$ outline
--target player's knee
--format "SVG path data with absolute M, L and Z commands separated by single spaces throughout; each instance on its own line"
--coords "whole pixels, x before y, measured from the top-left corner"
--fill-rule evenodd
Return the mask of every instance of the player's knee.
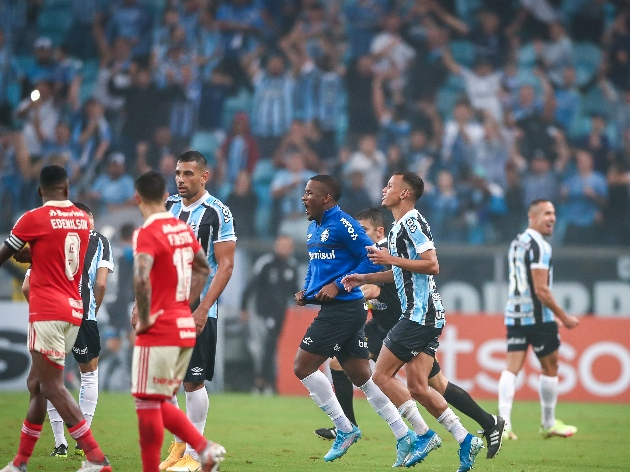
M 407 387 L 412 397 L 421 402 L 421 404 L 423 400 L 428 398 L 428 385 L 421 382 L 413 381 L 409 382 L 409 378 Z
M 372 379 L 375 384 L 382 390 L 382 386 L 386 384 L 389 379 L 381 371 L 375 370 L 372 374 Z

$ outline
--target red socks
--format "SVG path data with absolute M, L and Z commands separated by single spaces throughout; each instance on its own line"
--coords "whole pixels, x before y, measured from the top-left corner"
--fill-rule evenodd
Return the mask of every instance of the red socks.
M 78 446 L 84 451 L 88 461 L 99 463 L 104 461 L 105 459 L 104 455 L 93 436 L 86 420 L 85 419 L 76 425 L 67 429 L 73 439 L 77 442 Z
M 169 402 L 163 401 L 161 405 L 162 414 L 164 426 L 171 432 L 193 447 L 193 449 L 199 453 L 206 447 L 208 440 L 202 435 L 199 432 L 190 421 L 184 412 Z
M 25 420 L 22 427 L 18 452 L 13 461 L 14 466 L 18 466 L 28 462 L 41 433 L 43 425 L 34 424 Z
M 157 400 L 148 400 L 136 399 L 136 409 L 139 425 L 139 439 L 141 451 L 142 465 L 143 472 L 154 472 L 159 470 L 161 449 L 164 437 L 164 426 L 160 409 L 160 404 L 165 402 Z

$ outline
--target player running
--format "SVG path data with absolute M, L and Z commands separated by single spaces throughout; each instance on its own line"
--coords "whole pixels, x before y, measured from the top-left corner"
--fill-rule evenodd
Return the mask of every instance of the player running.
M 38 192 L 42 198 L 43 206 L 25 213 L 16 223 L 9 237 L 0 248 L 0 266 L 29 243 L 31 264 L 29 304 L 28 347 L 32 360 L 27 384 L 30 395 L 30 403 L 23 426 L 17 455 L 1 472 L 25 472 L 29 461 L 46 419 L 46 400 L 51 401 L 55 405 L 71 436 L 85 453 L 86 458 L 78 472 L 112 472 L 112 467 L 93 437 L 91 430 L 79 407 L 63 383 L 63 371 L 66 355 L 75 343 L 83 317 L 84 307 L 78 290 L 90 236 L 90 222 L 88 216 L 68 200 L 69 190 L 68 174 L 61 166 L 44 166 L 40 173 Z
M 80 291 L 84 309 L 84 316 L 72 352 L 75 359 L 79 365 L 81 376 L 79 396 L 79 406 L 89 426 L 91 426 L 98 400 L 98 361 L 101 348 L 99 331 L 96 316 L 104 297 L 109 273 L 113 272 L 114 264 L 110 242 L 106 237 L 94 230 L 94 217 L 90 209 L 82 203 L 77 202 L 73 204 L 88 215 L 90 222 L 90 237 L 81 280 Z M 56 457 L 67 457 L 68 449 L 68 443 L 65 437 L 63 420 L 52 403 L 48 400 L 47 405 L 48 415 L 55 441 L 55 447 L 50 455 Z M 30 282 L 30 268 L 26 274 L 22 288 L 25 298 L 29 300 Z M 75 454 L 83 456 L 84 452 L 79 446 L 75 445 Z
M 578 429 L 574 426 L 567 425 L 554 417 L 558 394 L 558 352 L 560 341 L 556 319 L 567 329 L 573 329 L 580 323 L 576 317 L 567 315 L 554 299 L 551 289 L 553 275 L 551 246 L 543 237 L 552 235 L 556 219 L 555 208 L 550 200 L 538 199 L 531 203 L 528 212 L 529 227 L 513 240 L 508 253 L 509 273 L 509 292 L 505 315 L 505 324 L 507 328 L 507 368 L 502 372 L 499 382 L 499 412 L 506 422 L 504 437 L 515 440 L 517 436 L 512 432 L 511 413 L 515 392 L 516 377 L 523 365 L 530 344 L 541 365 L 541 373 L 539 379 L 539 390 L 541 409 L 541 434 L 546 438 L 554 436 L 571 437 Z
M 134 234 L 134 287 L 136 299 L 132 321 L 137 334 L 133 355 L 132 376 L 132 394 L 136 399 L 143 472 L 154 472 L 159 469 L 161 448 L 165 428 L 183 439 L 198 453 L 201 472 L 217 471 L 225 453 L 223 447 L 204 438 L 181 410 L 169 402 L 180 386 L 191 357 L 197 334 L 189 303 L 199 297 L 210 271 L 205 254 L 190 227 L 167 212 L 165 206 L 166 184 L 160 173 L 149 171 L 135 181 L 137 203 L 146 223 Z
M 441 371 L 438 361 L 434 359 L 433 366 L 429 375 L 429 385 L 443 395 L 448 403 L 479 423 L 482 430 L 478 432 L 486 438 L 488 451 L 486 455 L 488 459 L 494 458 L 501 449 L 504 420 L 483 410 L 467 392 L 457 385 L 450 382 Z M 377 360 L 385 338 L 390 329 L 394 327 L 402 315 L 400 303 L 394 282 L 382 284 L 367 284 L 360 287 L 371 308 L 372 317 L 366 324 L 364 328 L 371 360 Z M 378 208 L 370 208 L 360 212 L 357 216 L 357 220 L 378 248 L 387 248 L 387 239 L 385 235 L 385 219 L 383 213 Z M 351 409 L 353 399 L 351 382 L 343 372 L 334 370 L 333 358 L 330 363 L 336 397 L 340 398 L 340 392 L 349 391 L 348 400 L 338 399 L 345 413 L 344 403 L 349 402 Z M 335 427 L 316 429 L 316 434 L 327 439 L 336 437 Z M 346 414 L 351 420 L 355 424 L 352 408 L 352 416 Z M 345 382 L 351 385 L 346 389 Z M 406 412 L 399 409 L 402 414 Z
M 374 381 L 400 410 L 414 403 L 413 398 L 419 402 L 452 434 L 459 444 L 460 467 L 457 472 L 467 472 L 472 468 L 477 454 L 483 446 L 482 441 L 468 432 L 440 394 L 428 386 L 428 379 L 434 364 L 435 354 L 439 345 L 438 338 L 445 323 L 444 310 L 433 278 L 440 270 L 429 227 L 425 219 L 414 207 L 416 202 L 423 194 L 424 184 L 421 178 L 412 171 L 394 173 L 383 191 L 382 205 L 391 210 L 396 221 L 388 236 L 388 250 L 369 246 L 369 258 L 374 263 L 385 266 L 392 266 L 392 271 L 367 274 L 354 274 L 344 277 L 343 284 L 349 290 L 365 283 L 382 283 L 395 282 L 401 304 L 403 316 L 387 335 L 377 361 L 373 377 Z M 441 446 L 441 440 L 419 414 L 410 421 L 418 436 L 411 452 L 404 462 L 405 466 L 410 467 L 424 460 L 429 453 Z M 406 369 L 407 387 L 394 376 L 403 365 Z

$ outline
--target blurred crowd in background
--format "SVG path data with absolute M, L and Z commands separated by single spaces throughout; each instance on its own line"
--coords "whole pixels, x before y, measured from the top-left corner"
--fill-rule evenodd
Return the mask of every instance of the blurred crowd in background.
M 302 243 L 307 224 L 300 198 L 307 180 L 317 172 L 339 175 L 344 185 L 341 207 L 352 214 L 368 206 L 380 206 L 381 189 L 391 173 L 408 168 L 424 178 L 427 190 L 418 205 L 430 223 L 436 243 L 491 244 L 506 242 L 526 226 L 526 207 L 533 198 L 548 198 L 557 205 L 558 225 L 554 243 L 626 245 L 630 239 L 630 0 L 0 0 L 0 232 L 9 230 L 21 212 L 40 205 L 36 183 L 40 167 L 53 163 L 65 166 L 71 177 L 72 197 L 89 205 L 99 219 L 133 205 L 133 178 L 151 168 L 166 175 L 171 193 L 175 193 L 174 172 L 178 154 L 190 148 L 202 151 L 212 166 L 209 191 L 224 201 L 234 213 L 238 238 L 271 238 L 282 232 Z

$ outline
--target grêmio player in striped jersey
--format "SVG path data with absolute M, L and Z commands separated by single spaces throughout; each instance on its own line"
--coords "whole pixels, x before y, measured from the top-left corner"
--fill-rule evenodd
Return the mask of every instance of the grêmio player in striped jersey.
M 552 235 L 556 219 L 555 208 L 550 200 L 538 199 L 530 204 L 528 212 L 528 228 L 513 240 L 508 253 L 509 273 L 509 287 L 508 300 L 505 312 L 505 322 L 507 329 L 507 366 L 501 375 L 499 383 L 499 412 L 506 422 L 504 438 L 518 439 L 513 432 L 510 417 L 515 391 L 516 376 L 523 367 L 529 345 L 531 345 L 541 365 L 539 388 L 541 408 L 541 434 L 545 437 L 559 436 L 564 437 L 572 436 L 577 430 L 574 426 L 566 425 L 554 417 L 558 394 L 558 351 L 560 344 L 558 322 L 568 329 L 576 327 L 579 322 L 576 317 L 567 315 L 563 309 L 556 303 L 551 291 L 553 273 L 551 246 L 543 237 Z

